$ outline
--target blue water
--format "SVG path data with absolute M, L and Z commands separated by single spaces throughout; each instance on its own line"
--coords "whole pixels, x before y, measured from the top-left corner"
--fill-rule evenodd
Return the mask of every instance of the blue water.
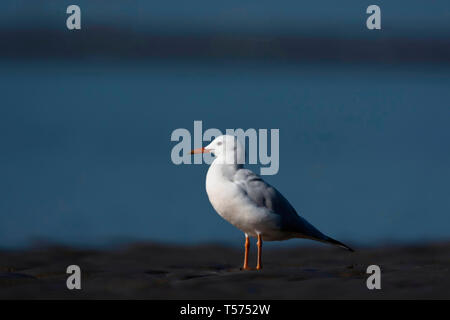
M 304 217 L 330 236 L 353 243 L 374 244 L 384 241 L 413 242 L 448 239 L 450 222 L 450 68 L 440 66 L 403 66 L 296 65 L 228 62 L 203 63 L 164 61 L 134 64 L 3 61 L 0 69 L 0 247 L 15 247 L 28 244 L 32 239 L 39 238 L 75 245 L 104 245 L 116 239 L 169 241 L 179 243 L 217 242 L 241 243 L 242 234 L 218 216 L 209 204 L 204 187 L 207 165 L 174 165 L 171 161 L 171 132 L 178 127 L 193 130 L 193 120 L 202 120 L 204 128 L 280 128 L 280 170 L 277 175 L 264 177 L 283 193 Z
M 137 0 L 125 2 L 121 0 L 109 0 L 107 5 L 102 1 L 79 0 L 75 3 L 80 6 L 82 13 L 82 28 L 86 30 L 96 26 L 102 26 L 106 28 L 120 28 L 137 32 L 149 30 L 161 33 L 184 30 L 186 32 L 205 32 L 213 30 L 220 33 L 225 31 L 267 33 L 292 32 L 321 33 L 362 37 L 366 38 L 374 35 L 368 33 L 365 24 L 367 18 L 366 9 L 372 2 L 356 0 L 346 0 L 337 5 L 335 0 L 327 0 L 304 2 L 293 0 L 284 0 L 282 4 L 269 0 L 254 1 L 250 0 L 231 0 L 218 3 L 207 0 L 199 0 L 186 4 L 184 0 L 158 1 Z M 381 7 L 382 23 L 382 35 L 407 34 L 411 37 L 429 38 L 441 35 L 447 38 L 450 25 L 449 1 L 445 0 L 426 1 L 422 0 L 399 0 L 376 3 Z M 0 28 L 5 29 L 9 28 L 30 30 L 48 27 L 55 31 L 65 28 L 66 9 L 69 3 L 47 0 L 32 1 L 24 0 L 3 0 L 0 4 Z

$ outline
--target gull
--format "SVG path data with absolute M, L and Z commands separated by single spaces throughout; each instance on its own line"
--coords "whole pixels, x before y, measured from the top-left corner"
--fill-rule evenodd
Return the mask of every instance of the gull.
M 219 215 L 245 234 L 245 252 L 242 270 L 249 270 L 248 259 L 250 244 L 249 237 L 257 238 L 258 256 L 256 270 L 262 269 L 262 241 L 276 241 L 297 238 L 304 238 L 332 244 L 348 250 L 353 251 L 350 247 L 332 238 L 325 235 L 298 214 L 285 197 L 272 186 L 267 183 L 258 175 L 243 167 L 245 160 L 245 150 L 235 136 L 229 135 L 217 136 L 208 146 L 192 150 L 190 154 L 211 153 L 215 158 L 208 170 L 206 178 L 206 189 L 208 197 L 213 207 Z

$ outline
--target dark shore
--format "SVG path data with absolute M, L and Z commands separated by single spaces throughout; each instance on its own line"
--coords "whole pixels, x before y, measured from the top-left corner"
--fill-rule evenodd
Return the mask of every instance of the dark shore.
M 144 243 L 106 250 L 88 250 L 57 246 L 40 247 L 14 251 L 0 250 L 0 299 L 450 299 L 450 243 L 429 244 L 421 246 L 389 246 L 374 248 L 359 248 L 355 254 L 331 247 L 305 247 L 281 249 L 267 249 L 264 253 L 264 269 L 260 271 L 239 271 L 243 253 L 240 249 L 214 245 L 192 246 L 168 246 Z M 73 264 L 81 266 L 82 274 L 82 290 L 68 290 L 66 286 L 66 267 Z M 366 286 L 367 267 L 373 264 L 379 265 L 381 269 L 381 290 L 368 290 Z M 255 261 L 255 255 L 252 251 L 251 258 L 252 266 Z

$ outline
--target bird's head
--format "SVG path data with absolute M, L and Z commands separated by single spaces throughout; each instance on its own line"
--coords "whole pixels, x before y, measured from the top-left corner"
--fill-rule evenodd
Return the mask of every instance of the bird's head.
M 229 135 L 222 135 L 215 138 L 210 144 L 205 147 L 192 150 L 190 154 L 203 153 L 212 153 L 216 158 L 221 160 L 227 164 L 243 164 L 245 161 L 245 153 L 244 149 L 241 144 L 235 136 Z

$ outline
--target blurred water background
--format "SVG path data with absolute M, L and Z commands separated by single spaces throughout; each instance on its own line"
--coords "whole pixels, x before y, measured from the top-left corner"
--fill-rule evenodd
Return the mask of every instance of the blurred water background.
M 241 245 L 242 234 L 218 216 L 208 202 L 204 185 L 207 165 L 173 165 L 169 154 L 175 143 L 170 141 L 171 132 L 178 127 L 193 130 L 193 120 L 203 120 L 203 128 L 280 128 L 280 169 L 277 175 L 264 177 L 287 197 L 300 214 L 330 236 L 358 245 L 373 245 L 386 242 L 416 243 L 449 239 L 450 213 L 450 3 L 446 1 L 379 1 L 382 12 L 382 31 L 368 31 L 365 26 L 365 9 L 372 3 L 353 0 L 338 4 L 330 0 L 313 2 L 231 1 L 216 3 L 204 0 L 187 3 L 183 1 L 76 1 L 82 11 L 82 31 L 68 31 L 65 25 L 67 1 L 35 1 L 3 0 L 0 9 L 0 247 L 14 248 L 26 245 L 35 238 L 73 245 L 100 246 L 123 241 L 146 240 L 175 243 L 217 242 Z M 310 243 L 291 240 L 291 244 Z

